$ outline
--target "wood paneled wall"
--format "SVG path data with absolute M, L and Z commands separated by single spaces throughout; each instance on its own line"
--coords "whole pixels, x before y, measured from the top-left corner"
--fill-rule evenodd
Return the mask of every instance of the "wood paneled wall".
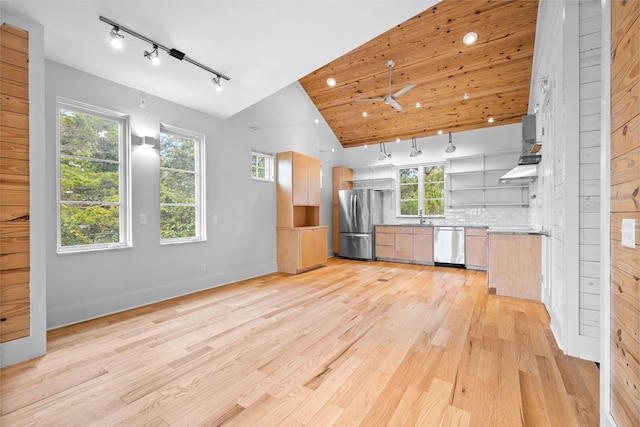
M 28 75 L 28 32 L 3 24 L 0 30 L 0 167 L 0 343 L 28 336 L 30 332 L 30 279 L 29 216 L 29 118 Z
M 640 122 L 640 2 L 633 0 L 613 0 L 612 6 L 611 118 L 611 355 L 611 414 L 619 427 L 640 425 L 640 243 Z M 621 245 L 621 226 L 623 218 L 636 218 L 636 248 L 626 248 Z

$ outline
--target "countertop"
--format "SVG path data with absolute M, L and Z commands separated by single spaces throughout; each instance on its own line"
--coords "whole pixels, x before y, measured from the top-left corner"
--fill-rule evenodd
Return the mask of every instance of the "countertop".
M 512 227 L 514 228 L 506 227 L 489 227 L 487 234 L 503 234 L 526 235 L 547 235 L 547 233 L 539 230 L 535 230 L 530 228 L 526 228 Z
M 424 223 L 426 224 L 406 223 L 399 223 L 397 224 L 376 224 L 376 226 L 403 227 L 454 227 L 477 228 L 485 228 L 489 234 L 510 234 L 533 235 L 549 235 L 546 232 L 533 229 L 527 226 L 511 226 L 489 225 L 467 224 L 440 224 L 442 223 L 432 224 Z
M 376 224 L 376 226 L 404 227 L 455 227 L 478 228 L 487 228 L 490 226 L 484 225 L 456 224 L 432 224 L 424 223 L 426 224 L 408 223 L 401 223 L 397 224 Z

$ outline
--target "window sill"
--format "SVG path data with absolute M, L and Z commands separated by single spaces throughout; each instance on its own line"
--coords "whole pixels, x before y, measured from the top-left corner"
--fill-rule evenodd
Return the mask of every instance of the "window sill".
M 206 242 L 206 239 L 198 238 L 190 238 L 188 239 L 181 239 L 165 240 L 161 240 L 160 245 L 163 246 L 177 245 L 184 244 L 195 243 L 199 243 Z
M 113 245 L 99 246 L 95 247 L 85 246 L 61 250 L 61 248 L 57 248 L 57 255 L 70 255 L 90 253 L 97 252 L 101 252 L 114 250 L 118 250 L 129 249 L 133 246 L 128 244 L 117 245 Z

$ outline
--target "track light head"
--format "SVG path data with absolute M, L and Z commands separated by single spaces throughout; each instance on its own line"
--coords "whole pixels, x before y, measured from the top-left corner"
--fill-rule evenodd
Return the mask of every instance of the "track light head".
M 113 26 L 109 36 L 112 47 L 116 49 L 120 49 L 123 45 L 122 40 L 125 37 L 119 33 L 119 27 L 115 26 Z
M 153 50 L 150 52 L 146 51 L 144 52 L 144 56 L 151 61 L 152 64 L 156 66 L 159 65 L 160 61 L 158 50 L 158 46 L 155 44 L 153 44 Z
M 221 77 L 216 75 L 216 76 L 212 78 L 212 82 L 214 83 L 217 92 L 221 92 L 223 89 L 222 85 L 221 84 Z
M 452 141 L 452 135 L 450 131 L 449 133 L 449 139 L 448 146 L 445 151 L 447 153 L 451 153 L 455 152 L 456 148 L 453 144 Z
M 422 154 L 422 151 L 417 149 L 417 142 L 415 137 L 412 137 L 412 148 L 410 153 L 410 157 L 415 157 Z
M 383 144 L 385 143 L 380 143 L 380 151 L 378 159 L 379 160 L 381 161 L 392 157 L 392 155 L 391 154 L 387 154 L 385 145 Z

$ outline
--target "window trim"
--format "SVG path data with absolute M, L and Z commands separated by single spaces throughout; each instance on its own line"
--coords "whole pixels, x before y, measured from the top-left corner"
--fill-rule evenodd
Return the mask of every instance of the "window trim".
M 442 167 L 444 174 L 442 183 L 444 188 L 446 188 L 445 181 L 446 177 L 445 162 L 429 162 L 431 163 L 413 164 L 409 165 L 397 166 L 396 174 L 397 184 L 397 195 L 396 199 L 397 203 L 396 216 L 400 218 L 418 218 L 420 214 L 401 214 L 401 182 L 400 171 L 404 169 L 409 169 L 418 168 L 418 206 L 424 206 L 425 199 L 424 194 L 425 183 L 424 180 L 424 169 L 428 167 Z M 446 190 L 443 189 L 443 195 L 442 199 L 443 203 L 443 213 L 435 215 L 422 215 L 426 218 L 441 218 L 445 216 L 446 212 Z
M 205 154 L 206 138 L 205 134 L 163 123 L 160 123 L 160 133 L 166 133 L 188 138 L 196 141 L 195 158 L 195 199 L 196 225 L 195 236 L 176 238 L 162 238 L 160 234 L 160 245 L 168 245 L 199 242 L 206 242 L 206 203 Z M 158 208 L 159 217 L 160 215 L 160 210 L 164 203 L 160 202 Z M 163 170 L 168 168 L 159 167 L 159 174 Z M 161 154 L 161 146 L 159 152 L 159 158 Z
M 257 150 L 251 149 L 251 158 L 255 155 L 262 156 L 268 159 L 269 163 L 269 176 L 264 179 L 255 176 L 251 170 L 252 166 L 250 161 L 250 171 L 251 179 L 258 181 L 265 182 L 275 182 L 275 157 L 273 154 L 264 152 Z
M 130 130 L 130 115 L 58 96 L 56 96 L 56 213 L 57 255 L 99 251 L 128 248 L 132 247 L 131 217 L 131 174 L 130 149 L 131 145 Z M 61 164 L 60 117 L 61 110 L 70 110 L 78 113 L 97 117 L 118 122 L 120 127 L 119 154 L 119 203 L 120 207 L 119 214 L 119 243 L 104 243 L 84 245 L 62 246 L 61 219 Z

